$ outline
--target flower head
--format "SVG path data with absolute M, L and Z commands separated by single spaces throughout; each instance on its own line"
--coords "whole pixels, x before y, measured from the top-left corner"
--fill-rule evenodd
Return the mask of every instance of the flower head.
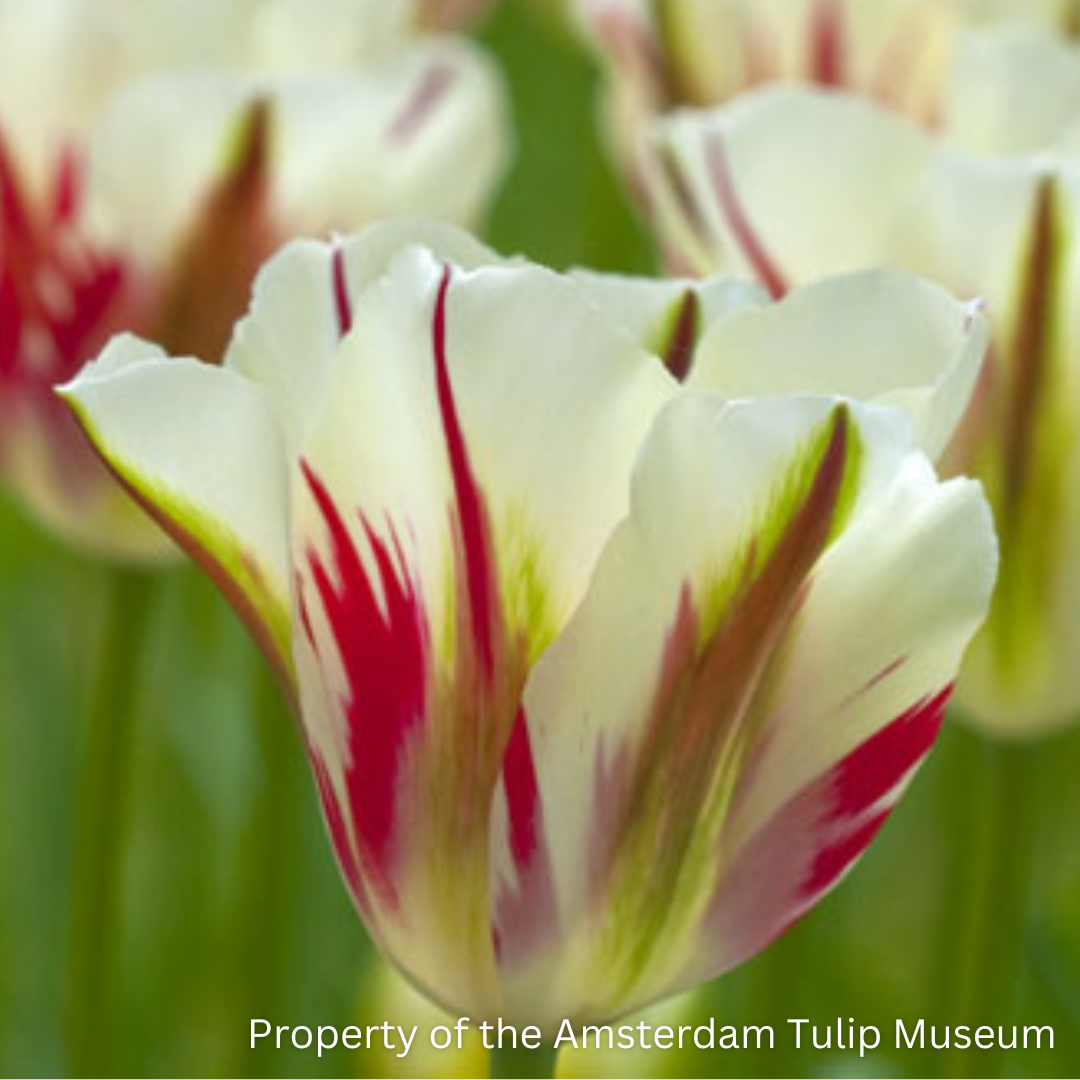
M 291 234 L 355 228 L 383 214 L 421 212 L 467 222 L 478 214 L 499 172 L 505 148 L 500 91 L 487 62 L 462 40 L 412 37 L 413 5 L 395 0 L 115 0 L 91 5 L 79 0 L 0 1 L 0 150 L 0 471 L 6 484 L 57 529 L 99 551 L 126 558 L 156 557 L 168 550 L 99 466 L 52 395 L 52 386 L 68 379 L 120 329 L 134 330 L 213 364 L 220 358 L 259 264 Z
M 918 441 L 939 442 L 976 376 L 985 333 L 980 315 L 904 274 L 871 274 L 826 284 L 777 306 L 756 292 L 725 284 L 648 283 L 553 273 L 522 262 L 504 262 L 450 229 L 401 224 L 377 227 L 340 246 L 297 242 L 267 266 L 221 369 L 171 358 L 131 338 L 117 340 L 63 392 L 104 457 L 235 600 L 296 697 L 329 831 L 351 895 L 378 944 L 432 999 L 460 1013 L 541 1025 L 616 1016 L 729 969 L 757 952 L 837 883 L 873 838 L 932 742 L 964 647 L 984 614 L 994 576 L 995 546 L 987 508 L 973 481 L 939 481 Z M 933 378 L 906 386 L 877 361 L 903 337 Z M 849 381 L 845 398 L 817 391 L 834 378 Z
M 971 412 L 946 456 L 947 468 L 975 474 L 985 481 L 1002 537 L 1002 575 L 991 618 L 973 648 L 958 689 L 961 705 L 972 721 L 995 732 L 1026 736 L 1069 722 L 1080 712 L 1080 655 L 1072 628 L 1080 603 L 1078 468 L 1076 351 L 1077 261 L 1073 240 L 1080 211 L 1080 174 L 1075 167 L 1075 109 L 1080 100 L 1080 51 L 1044 36 L 997 33 L 968 42 L 957 81 L 949 94 L 946 126 L 937 134 L 926 133 L 901 118 L 855 98 L 789 88 L 758 92 L 720 112 L 676 114 L 659 125 L 649 182 L 657 226 L 676 264 L 709 274 L 721 268 L 750 273 L 776 295 L 825 275 L 871 265 L 896 264 L 935 278 L 959 294 L 985 297 L 993 331 L 990 358 Z M 1037 140 L 1044 153 L 1027 153 Z
M 927 124 L 938 121 L 957 45 L 966 29 L 986 25 L 1024 26 L 1055 30 L 1069 25 L 1074 10 L 1068 0 L 778 0 L 577 0 L 582 24 L 598 50 L 608 74 L 607 120 L 617 151 L 631 173 L 636 175 L 639 137 L 650 116 L 682 106 L 719 105 L 749 89 L 773 82 L 799 83 L 856 93 Z

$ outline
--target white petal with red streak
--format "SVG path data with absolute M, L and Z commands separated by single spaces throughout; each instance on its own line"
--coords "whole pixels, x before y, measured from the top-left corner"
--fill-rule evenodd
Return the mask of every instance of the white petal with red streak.
M 894 240 L 896 206 L 924 166 L 932 144 L 928 135 L 907 121 L 868 101 L 809 89 L 778 87 L 749 93 L 728 108 L 709 112 L 682 111 L 658 122 L 652 135 L 669 153 L 702 222 L 698 227 L 687 221 L 675 191 L 657 160 L 650 159 L 649 181 L 661 230 L 673 247 L 700 273 L 724 268 L 765 280 L 771 275 L 786 287 L 821 276 L 881 263 Z
M 864 506 L 818 564 L 810 592 L 788 635 L 787 652 L 756 757 L 736 798 L 725 842 L 725 869 L 703 939 L 700 970 L 726 970 L 764 946 L 838 881 L 865 847 L 930 747 L 967 644 L 985 616 L 996 573 L 996 545 L 990 513 L 977 483 L 961 479 L 940 483 L 922 456 L 894 453 L 890 475 L 867 487 Z
M 753 537 L 758 516 L 788 462 L 829 414 L 831 399 L 791 398 L 723 405 L 692 395 L 667 407 L 646 446 L 636 472 L 631 515 L 606 548 L 589 591 L 566 631 L 541 660 L 530 679 L 525 698 L 545 826 L 550 831 L 556 889 L 569 943 L 562 980 L 545 971 L 554 1000 L 573 1001 L 578 984 L 587 1001 L 589 971 L 573 959 L 581 950 L 572 915 L 589 910 L 590 830 L 604 813 L 596 782 L 620 752 L 637 747 L 660 672 L 667 633 L 675 622 L 684 583 L 698 591 L 722 572 Z M 989 514 L 977 486 L 965 480 L 939 485 L 926 459 L 914 449 L 900 412 L 852 405 L 852 417 L 862 445 L 860 484 L 850 523 L 813 570 L 809 597 L 784 639 L 779 689 L 769 702 L 757 759 L 745 777 L 725 833 L 727 854 L 744 851 L 774 813 L 868 738 L 925 696 L 937 694 L 955 675 L 963 648 L 984 614 L 994 576 L 995 552 Z M 662 977 L 683 986 L 721 969 L 745 942 L 719 941 L 709 934 L 689 937 Z M 645 983 L 637 990 L 642 1001 L 671 990 L 674 986 Z
M 403 217 L 370 225 L 358 234 L 331 242 L 299 239 L 288 244 L 263 267 L 256 280 L 250 313 L 238 323 L 224 365 L 265 386 L 294 451 L 302 444 L 312 415 L 322 402 L 343 335 L 351 328 L 358 296 L 387 272 L 402 247 L 420 244 L 438 257 L 464 269 L 509 264 L 465 232 L 450 224 Z
M 439 39 L 396 54 L 391 60 L 362 69 L 332 71 L 284 80 L 274 95 L 277 140 L 277 194 L 284 219 L 291 229 L 306 232 L 356 228 L 382 217 L 418 214 L 468 224 L 476 219 L 506 163 L 509 138 L 501 84 L 492 64 L 480 51 L 461 41 Z
M 537 651 L 558 630 L 583 593 L 599 551 L 626 508 L 628 479 L 636 452 L 657 411 L 676 389 L 656 363 L 578 293 L 571 283 L 539 268 L 491 267 L 470 272 L 446 267 L 418 246 L 399 252 L 386 275 L 357 297 L 351 329 L 342 342 L 324 407 L 311 423 L 303 457 L 338 514 L 362 568 L 352 575 L 373 578 L 381 544 L 410 596 L 411 615 L 399 621 L 426 665 L 439 664 L 446 657 L 454 483 L 436 380 L 439 297 L 448 274 L 443 312 L 448 377 L 472 473 L 489 515 L 509 631 Z M 332 570 L 335 560 L 325 516 L 304 484 L 294 499 L 293 552 L 306 614 L 297 637 L 297 660 L 308 733 L 316 758 L 325 763 L 332 789 L 343 800 L 347 784 L 365 785 L 364 762 L 374 769 L 373 748 L 355 743 L 346 712 L 352 694 L 343 656 L 311 568 L 318 562 Z M 374 902 L 367 913 L 403 967 L 427 986 L 445 986 L 445 951 L 419 928 L 434 919 L 437 898 L 401 889 L 399 899 L 407 913 L 392 919 Z M 397 704 L 386 724 L 423 739 L 422 718 L 412 714 L 422 694 Z M 401 750 L 386 748 L 386 799 L 399 806 Z M 405 848 L 422 849 L 424 837 L 411 835 L 390 806 L 379 820 L 392 821 Z M 373 589 L 389 613 L 392 600 L 384 582 Z

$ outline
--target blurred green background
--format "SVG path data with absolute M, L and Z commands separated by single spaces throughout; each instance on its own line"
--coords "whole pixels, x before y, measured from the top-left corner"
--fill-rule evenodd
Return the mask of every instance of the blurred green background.
M 134 674 L 139 711 L 126 804 L 120 922 L 105 1036 L 118 1075 L 363 1075 L 374 1059 L 360 1052 L 249 1051 L 248 1022 L 254 1015 L 292 1026 L 382 1021 L 387 1013 L 370 989 L 379 964 L 339 882 L 298 740 L 247 638 L 208 583 L 186 566 L 148 583 L 155 593 L 150 654 Z M 650 1055 L 650 1070 L 672 1076 L 1008 1075 L 1080 1076 L 1080 730 L 1011 754 L 1024 786 L 994 793 L 983 784 L 985 745 L 953 722 L 881 837 L 848 881 L 772 949 L 695 998 L 693 1010 L 720 1023 L 775 1023 L 782 1037 L 776 1052 Z M 79 559 L 24 521 L 13 505 L 0 503 L 0 1073 L 11 1077 L 63 1074 L 63 1008 L 80 721 L 101 643 L 108 576 L 103 567 Z M 653 269 L 653 252 L 604 159 L 594 126 L 595 72 L 585 56 L 534 9 L 516 0 L 501 4 L 479 34 L 504 67 L 514 106 L 520 153 L 487 223 L 493 245 L 560 267 L 578 264 L 633 272 Z M 971 902 L 972 845 L 1002 817 L 987 813 L 991 796 L 1031 842 L 998 875 L 1005 888 L 1030 883 L 1027 923 L 1018 940 L 1017 1023 L 1053 1024 L 1057 1048 L 1035 1053 L 954 1057 L 886 1049 L 869 1059 L 823 1051 L 788 1052 L 787 1017 L 806 1017 L 823 1026 L 841 1017 L 882 1027 L 888 1048 L 896 1017 L 933 1023 L 997 1022 L 1001 1018 L 948 1015 L 966 927 L 999 917 L 997 901 Z M 1013 971 L 1007 927 L 1003 922 L 999 969 Z

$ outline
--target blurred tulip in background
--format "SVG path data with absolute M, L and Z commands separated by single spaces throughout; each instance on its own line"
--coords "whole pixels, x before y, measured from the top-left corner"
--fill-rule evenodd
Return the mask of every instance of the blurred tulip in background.
M 717 105 L 759 85 L 774 82 L 804 83 L 860 94 L 930 125 L 938 119 L 954 53 L 966 30 L 985 25 L 1019 25 L 1064 30 L 1072 26 L 1079 12 L 1073 0 L 576 0 L 580 26 L 597 49 L 609 74 L 605 110 L 611 141 L 630 172 L 636 171 L 639 135 L 649 115 L 681 107 Z
M 51 526 L 96 551 L 122 559 L 153 560 L 165 554 L 157 534 L 90 455 L 51 393 L 117 331 L 139 330 L 212 364 L 219 360 L 235 318 L 243 311 L 256 267 L 284 240 L 299 233 L 355 228 L 384 214 L 421 212 L 469 223 L 481 213 L 506 162 L 507 136 L 500 82 L 482 53 L 459 38 L 415 36 L 416 6 L 404 0 L 105 0 L 1 0 L 0 7 L 0 291 L 0 466 L 4 480 Z
M 1068 147 L 1074 133 L 1060 133 L 1061 148 L 1040 156 L 976 156 L 951 144 L 949 130 L 932 135 L 867 101 L 809 90 L 773 89 L 748 96 L 721 112 L 677 113 L 658 127 L 648 182 L 658 229 L 677 264 L 708 274 L 722 268 L 762 280 L 775 295 L 824 275 L 880 264 L 907 266 L 987 303 L 993 329 L 992 357 L 966 422 L 948 454 L 948 467 L 983 477 L 996 512 L 1003 548 L 1002 576 L 991 619 L 975 645 L 958 688 L 959 699 L 970 720 L 1001 735 L 1034 735 L 1080 718 L 1080 638 L 1072 631 L 1080 606 L 1080 446 L 1076 439 L 1080 394 L 1078 375 L 1080 264 L 1073 240 L 1080 210 L 1080 176 Z M 1022 120 L 1003 115 L 999 123 L 1000 142 L 1011 145 Z M 988 129 L 967 104 L 955 110 L 972 121 L 985 145 Z M 1080 53 L 1072 52 L 1075 74 L 1080 77 Z

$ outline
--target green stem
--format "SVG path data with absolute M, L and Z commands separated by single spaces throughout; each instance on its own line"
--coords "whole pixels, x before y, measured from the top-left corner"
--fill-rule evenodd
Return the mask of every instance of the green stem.
M 117 1075 L 115 1062 L 109 1060 L 112 987 L 110 978 L 116 951 L 117 900 L 127 839 L 129 777 L 136 711 L 154 592 L 151 580 L 141 573 L 119 568 L 112 573 L 98 667 L 89 701 L 79 764 L 76 815 L 66 1012 L 69 1065 L 73 1077 Z
M 302 776 L 296 726 L 282 702 L 281 695 L 261 656 L 255 656 L 251 684 L 251 721 L 258 755 L 259 775 L 258 786 L 245 834 L 238 907 L 235 916 L 237 950 L 235 1018 L 245 1031 L 251 1018 L 281 1015 L 284 1007 L 285 975 L 283 971 L 283 947 L 267 947 L 269 943 L 287 941 L 296 893 L 290 853 L 302 790 L 298 782 Z M 269 1076 L 279 1072 L 278 1054 L 272 1047 L 249 1050 L 246 1040 L 235 1041 L 238 1059 L 227 1073 Z
M 1080 1046 L 1080 981 L 1075 970 L 1069 968 L 1066 946 L 1045 926 L 1034 926 L 1027 936 L 1027 954 L 1032 971 L 1033 978 L 1041 988 L 1047 999 L 1058 1012 L 1065 1027 L 1071 1028 L 1074 1038 Z
M 966 764 L 974 783 L 967 787 L 976 814 L 969 828 L 964 815 L 954 814 L 953 828 L 958 830 L 952 855 L 966 873 L 953 875 L 960 888 L 945 899 L 950 911 L 945 956 L 951 970 L 947 974 L 947 1010 L 940 1022 L 951 1025 L 1010 1025 L 1013 1020 L 1023 962 L 1023 946 L 1030 878 L 1027 750 L 1020 747 L 987 743 Z M 946 1052 L 945 1075 L 960 1077 L 998 1075 L 1001 1063 L 1000 1056 L 992 1058 L 983 1052 L 953 1050 Z
M 554 1077 L 557 1053 L 554 1047 L 543 1045 L 535 1049 L 529 1049 L 520 1045 L 515 1048 L 508 1045 L 501 1048 L 493 1049 L 490 1053 L 491 1068 L 490 1073 L 493 1080 L 502 1080 L 502 1078 L 519 1078 L 519 1080 L 531 1080 L 536 1077 L 545 1080 Z

